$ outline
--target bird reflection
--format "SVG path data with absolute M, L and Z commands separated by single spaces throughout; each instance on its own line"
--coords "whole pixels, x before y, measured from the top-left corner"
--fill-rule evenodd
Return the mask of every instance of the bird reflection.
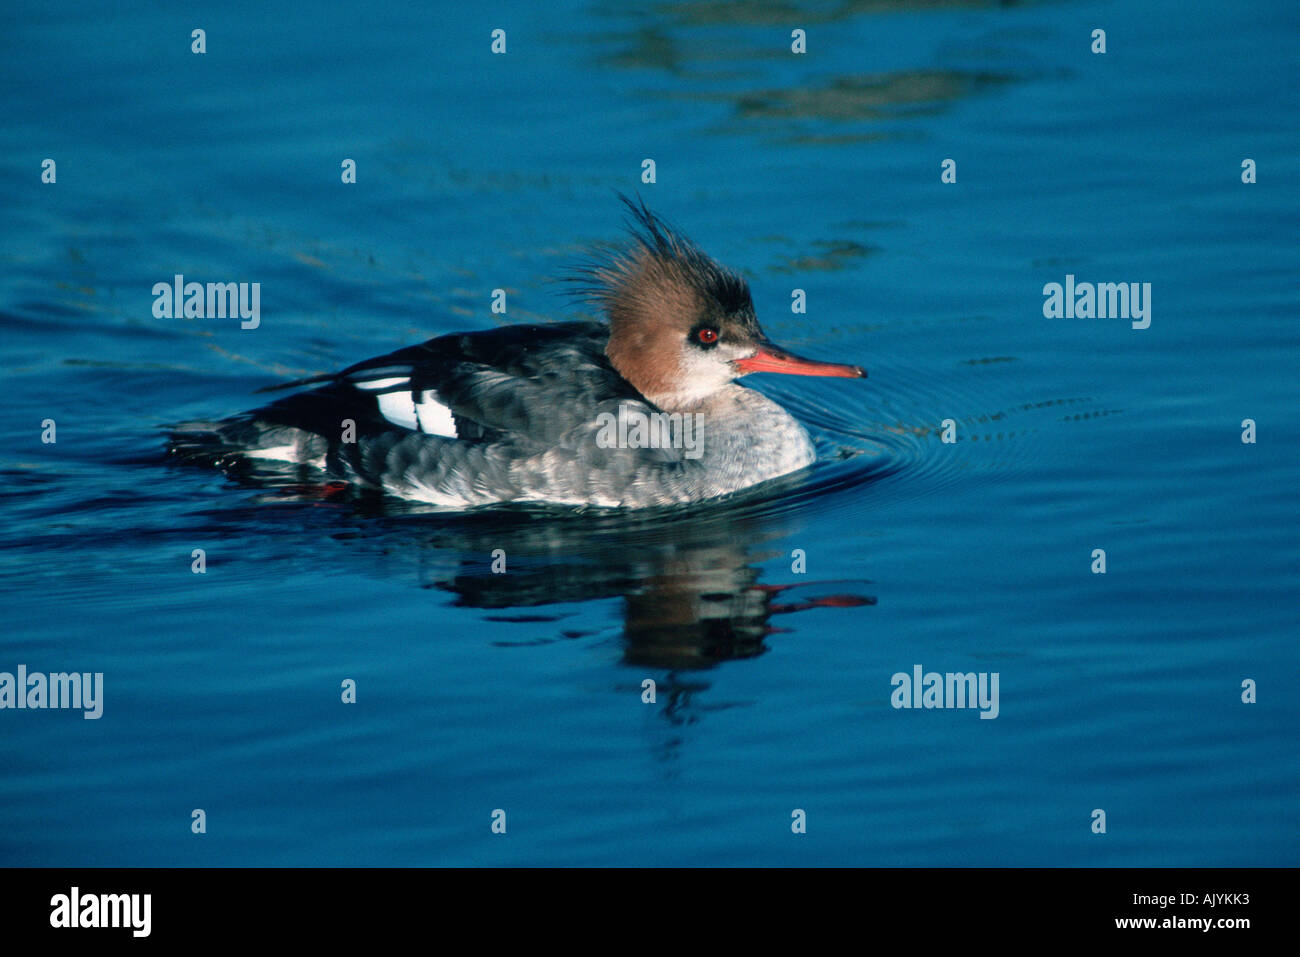
M 761 563 L 777 556 L 775 540 L 791 535 L 790 519 L 752 507 L 752 502 L 640 513 L 562 513 L 552 510 L 496 510 L 410 522 L 409 517 L 400 523 L 416 535 L 421 548 L 396 550 L 423 561 L 418 575 L 424 585 L 453 593 L 456 606 L 499 612 L 514 609 L 533 612 L 493 618 L 517 621 L 549 620 L 538 612 L 549 605 L 621 598 L 623 659 L 628 664 L 677 671 L 708 669 L 724 661 L 754 657 L 767 651 L 770 636 L 788 630 L 773 623 L 775 618 L 821 607 L 856 607 L 874 604 L 876 599 L 818 582 L 763 583 Z
M 541 507 L 494 508 L 460 513 L 432 512 L 378 495 L 358 494 L 341 483 L 322 485 L 244 474 L 236 478 L 261 489 L 260 502 L 311 503 L 346 522 L 349 531 L 335 533 L 356 549 L 376 552 L 387 578 L 413 578 L 420 586 L 453 594 L 455 606 L 481 610 L 491 620 L 525 623 L 554 622 L 557 630 L 542 642 L 584 638 L 599 632 L 560 629 L 565 612 L 547 607 L 617 598 L 621 603 L 621 657 L 624 664 L 650 670 L 655 686 L 657 713 L 673 727 L 693 723 L 702 712 L 731 705 L 701 701 L 710 686 L 701 673 L 730 660 L 753 658 L 768 651 L 771 639 L 789 631 L 793 616 L 817 608 L 853 608 L 875 605 L 875 598 L 856 590 L 870 583 L 805 581 L 794 567 L 783 582 L 763 582 L 764 566 L 783 568 L 786 543 L 798 540 L 799 501 L 809 491 L 798 477 L 770 483 L 726 501 L 666 509 L 576 511 Z

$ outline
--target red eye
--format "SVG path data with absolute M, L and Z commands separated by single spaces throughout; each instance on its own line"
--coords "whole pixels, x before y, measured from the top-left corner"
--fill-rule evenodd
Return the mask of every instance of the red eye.
M 718 334 L 716 330 L 711 328 L 701 328 L 697 335 L 700 342 L 706 344 L 712 344 L 718 341 Z

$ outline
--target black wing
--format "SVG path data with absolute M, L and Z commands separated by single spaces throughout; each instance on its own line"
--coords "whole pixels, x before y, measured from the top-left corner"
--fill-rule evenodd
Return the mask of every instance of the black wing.
M 275 389 L 320 385 L 312 394 L 319 401 L 323 392 L 344 403 L 350 398 L 370 411 L 367 395 L 378 404 L 379 419 L 368 417 L 372 427 L 384 419 L 388 425 L 468 440 L 507 435 L 544 443 L 552 442 L 585 418 L 594 418 L 604 403 L 619 399 L 645 400 L 612 367 L 605 355 L 608 326 L 592 321 L 527 325 L 445 335 L 414 346 L 360 362 L 340 372 L 287 383 Z M 264 410 L 284 412 L 301 405 L 291 395 Z

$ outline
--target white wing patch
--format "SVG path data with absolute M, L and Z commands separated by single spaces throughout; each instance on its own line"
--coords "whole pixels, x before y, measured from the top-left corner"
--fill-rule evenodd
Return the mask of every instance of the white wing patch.
M 450 438 L 458 437 L 452 410 L 440 402 L 438 394 L 432 390 L 426 390 L 422 394 L 420 403 L 414 407 L 421 431 L 430 434 Z
M 416 431 L 419 429 L 416 407 L 408 390 L 382 393 L 377 396 L 380 414 L 391 423 Z
M 368 391 L 387 390 L 409 382 L 409 376 L 405 375 L 354 381 L 354 387 Z
M 418 403 L 414 401 L 409 386 L 409 376 L 397 376 L 354 382 L 356 388 L 376 394 L 380 413 L 387 421 L 404 428 L 447 438 L 458 438 L 453 411 L 440 400 L 435 390 L 424 390 Z

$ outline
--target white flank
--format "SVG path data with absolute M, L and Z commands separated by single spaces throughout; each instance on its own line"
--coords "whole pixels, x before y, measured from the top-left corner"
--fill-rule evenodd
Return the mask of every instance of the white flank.
M 297 451 L 297 445 L 285 445 L 283 446 L 258 448 L 254 447 L 241 450 L 244 457 L 257 458 L 296 463 L 300 461 Z
M 300 446 L 294 445 L 285 445 L 281 446 L 260 448 L 249 448 L 240 451 L 245 457 L 275 461 L 279 461 L 299 465 L 308 465 L 321 470 L 325 470 L 326 460 L 325 454 L 310 460 L 302 458 Z

